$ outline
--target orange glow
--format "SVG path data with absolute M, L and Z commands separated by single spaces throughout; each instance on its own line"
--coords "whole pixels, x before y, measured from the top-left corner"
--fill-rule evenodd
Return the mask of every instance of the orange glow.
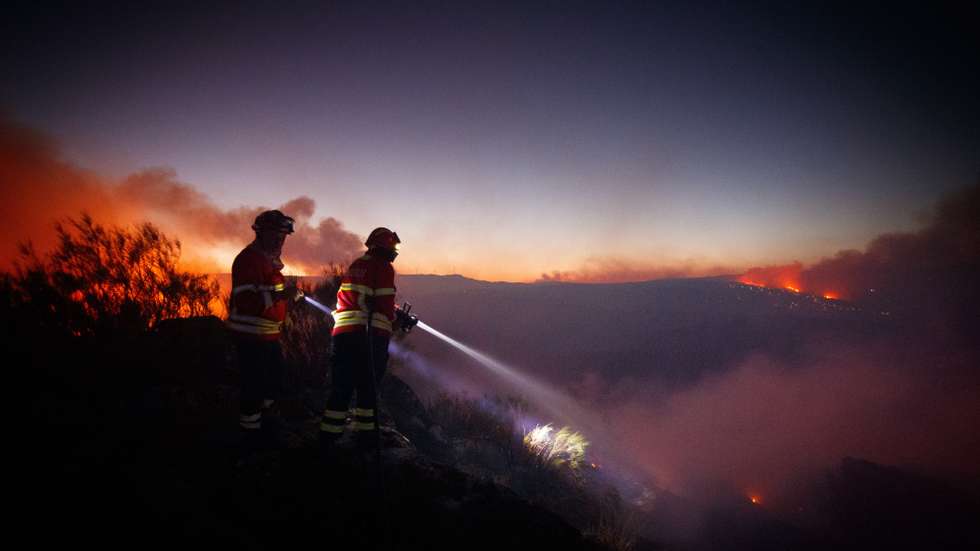
M 181 267 L 188 270 L 201 273 L 230 273 L 234 259 L 242 249 L 244 245 L 223 243 L 223 244 L 207 246 L 196 249 L 197 255 L 190 255 L 181 261 Z M 288 262 L 284 264 L 282 271 L 283 275 L 290 276 L 305 276 L 311 273 L 316 273 L 301 263 Z
M 751 268 L 734 280 L 739 283 L 752 286 L 773 289 L 779 289 L 799 294 L 806 294 L 832 301 L 849 301 L 854 300 L 852 285 L 848 284 L 848 277 L 853 279 L 854 275 L 839 275 L 835 272 L 831 273 L 820 267 L 826 265 L 828 261 L 823 261 L 814 267 L 805 268 L 800 262 L 784 265 Z
M 761 505 L 762 501 L 761 497 L 757 495 L 753 494 L 749 495 L 749 499 L 752 504 L 757 505 Z
M 205 254 L 203 250 L 202 254 L 219 266 L 224 269 L 218 270 L 224 273 L 231 272 L 231 267 L 234 259 L 241 250 L 243 246 L 239 245 L 223 244 L 210 247 Z
M 301 266 L 295 266 L 291 264 L 284 264 L 282 271 L 283 275 L 288 276 L 304 276 L 308 275 L 305 269 Z
M 738 278 L 737 281 L 744 284 L 761 287 L 779 288 L 788 290 L 798 293 L 802 291 L 801 276 L 803 268 L 801 263 L 797 262 L 788 265 L 753 268 L 749 270 Z

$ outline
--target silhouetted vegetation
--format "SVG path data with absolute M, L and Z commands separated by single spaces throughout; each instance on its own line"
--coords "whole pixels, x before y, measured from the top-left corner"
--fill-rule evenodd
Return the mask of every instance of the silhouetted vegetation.
M 70 219 L 55 226 L 59 245 L 50 253 L 40 257 L 29 243 L 21 246 L 21 258 L 14 272 L 3 276 L 2 291 L 6 308 L 20 320 L 48 332 L 78 336 L 91 336 L 121 331 L 128 333 L 142 331 L 167 318 L 199 316 L 211 313 L 211 306 L 219 297 L 218 283 L 206 276 L 183 271 L 178 266 L 181 249 L 179 241 L 172 240 L 149 222 L 133 228 L 107 227 L 95 222 L 86 214 L 79 219 Z
M 328 315 L 314 308 L 298 302 L 290 311 L 284 327 L 282 338 L 283 351 L 287 366 L 285 383 L 289 388 L 298 389 L 313 387 L 322 388 L 326 381 L 332 345 L 331 333 L 332 321 Z M 300 285 L 302 291 L 322 304 L 332 307 L 336 300 L 336 293 L 343 268 L 339 266 L 333 266 L 324 272 L 322 281 L 314 285 Z

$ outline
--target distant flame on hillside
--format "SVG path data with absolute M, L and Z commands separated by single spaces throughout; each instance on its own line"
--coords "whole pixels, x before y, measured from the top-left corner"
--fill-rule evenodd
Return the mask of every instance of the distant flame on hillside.
M 800 292 L 803 287 L 801 283 L 801 274 L 804 266 L 798 262 L 792 264 L 777 266 L 752 268 L 736 279 L 741 283 L 754 286 L 786 289 L 795 292 Z
M 787 290 L 794 293 L 805 293 L 820 296 L 828 300 L 841 300 L 841 294 L 838 290 L 822 289 L 808 284 L 806 268 L 799 262 L 785 265 L 753 268 L 735 279 L 740 283 L 753 286 Z

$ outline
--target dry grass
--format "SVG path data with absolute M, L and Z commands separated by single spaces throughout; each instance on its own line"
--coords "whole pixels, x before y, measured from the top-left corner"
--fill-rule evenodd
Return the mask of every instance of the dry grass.
M 618 495 L 606 495 L 601 500 L 599 506 L 599 513 L 595 523 L 586 532 L 605 547 L 617 551 L 630 551 L 634 548 L 639 528 L 639 518 L 635 512 L 627 509 Z
M 291 308 L 282 336 L 283 353 L 287 364 L 287 385 L 294 388 L 321 387 L 326 380 L 332 347 L 331 331 L 333 322 L 326 314 L 299 301 Z M 337 287 L 337 266 L 325 273 L 324 280 L 316 285 L 300 286 L 304 293 L 325 304 L 334 304 Z
M 563 427 L 552 436 L 553 428 L 550 423 L 542 426 L 538 425 L 524 435 L 523 442 L 528 451 L 543 464 L 551 465 L 558 468 L 567 467 L 573 471 L 578 469 L 584 461 L 587 447 L 589 443 L 580 432 L 574 431 L 569 427 Z

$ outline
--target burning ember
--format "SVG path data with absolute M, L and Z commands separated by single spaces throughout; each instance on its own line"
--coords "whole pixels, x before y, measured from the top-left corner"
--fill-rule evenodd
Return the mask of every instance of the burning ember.
M 762 501 L 761 497 L 755 494 L 751 494 L 748 496 L 751 503 L 755 505 L 761 505 Z

